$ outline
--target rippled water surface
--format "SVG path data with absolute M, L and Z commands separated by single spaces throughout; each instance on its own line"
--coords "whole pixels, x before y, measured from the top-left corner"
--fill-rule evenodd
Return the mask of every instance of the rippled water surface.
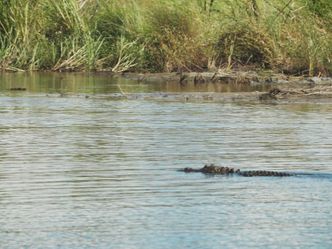
M 0 96 L 0 248 L 78 248 L 154 249 L 254 248 L 332 248 L 332 104 L 288 104 L 274 105 L 252 104 L 231 104 L 145 100 L 115 100 L 93 98 L 48 96 L 43 93 L 68 90 L 65 85 L 54 88 L 38 83 L 39 90 L 27 81 L 23 83 L 18 81 L 2 83 Z M 177 170 L 188 166 L 199 167 L 211 162 L 243 169 L 261 169 L 302 172 L 311 174 L 284 178 L 207 176 L 202 174 L 186 174 Z M 6 90 L 14 85 L 27 87 L 29 91 L 11 93 Z M 106 81 L 96 88 L 92 85 L 88 87 L 92 92 L 103 92 L 100 87 L 110 84 Z M 77 84 L 77 88 L 69 91 L 81 92 L 88 86 Z M 144 92 L 144 86 L 136 86 L 139 91 Z M 37 96 L 30 92 L 41 92 Z

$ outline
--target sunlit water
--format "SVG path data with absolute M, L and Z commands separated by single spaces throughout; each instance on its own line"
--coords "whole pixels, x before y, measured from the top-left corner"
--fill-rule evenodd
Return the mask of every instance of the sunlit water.
M 80 96 L 66 97 L 47 96 L 46 92 L 67 91 L 65 86 L 52 89 L 40 83 L 40 95 L 5 91 L 13 85 L 3 85 L 0 101 L 0 248 L 67 248 L 71 249 L 92 248 L 140 249 L 271 248 L 332 248 L 332 104 L 269 105 L 257 104 L 220 104 L 216 103 L 140 100 L 117 100 L 86 98 Z M 311 173 L 307 175 L 280 178 L 258 177 L 250 178 L 242 177 L 208 176 L 201 174 L 186 174 L 177 170 L 186 167 L 201 167 L 205 163 L 223 164 L 243 169 L 263 169 Z M 33 92 L 39 92 L 35 88 L 23 83 Z M 84 91 L 83 83 L 76 92 Z M 88 87 L 93 92 L 98 90 Z

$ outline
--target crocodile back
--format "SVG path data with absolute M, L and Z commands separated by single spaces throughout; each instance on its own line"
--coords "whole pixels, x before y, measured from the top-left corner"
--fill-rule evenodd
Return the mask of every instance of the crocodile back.
M 262 171 L 259 170 L 255 171 L 240 171 L 236 173 L 242 176 L 248 177 L 259 176 L 270 176 L 281 177 L 290 176 L 294 175 L 286 172 L 268 171 Z

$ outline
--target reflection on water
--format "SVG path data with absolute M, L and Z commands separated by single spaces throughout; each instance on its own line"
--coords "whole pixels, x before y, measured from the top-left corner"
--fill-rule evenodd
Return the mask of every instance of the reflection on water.
M 2 73 L 0 76 L 0 91 L 5 91 L 10 89 L 25 88 L 28 92 L 57 93 L 85 93 L 89 94 L 104 93 L 118 93 L 122 92 L 129 93 L 137 93 L 141 92 L 145 93 L 150 92 L 193 92 L 197 91 L 204 92 L 222 92 L 245 91 L 264 91 L 270 88 L 272 86 L 253 86 L 242 84 L 220 84 L 216 83 L 204 84 L 196 84 L 192 83 L 180 84 L 177 82 L 167 82 L 163 83 L 149 82 L 139 82 L 114 76 L 108 73 L 25 73 Z
M 332 179 L 329 175 L 332 171 L 332 106 L 328 104 L 312 105 L 265 105 L 169 102 L 140 100 L 129 100 L 111 101 L 103 99 L 33 97 L 26 95 L 20 97 L 1 95 L 0 103 L 0 248 L 147 248 L 308 248 L 332 248 L 332 214 Z M 188 166 L 198 167 L 211 162 L 220 163 L 243 169 L 261 169 L 294 171 L 314 173 L 315 177 L 308 176 L 279 178 L 212 177 L 199 174 L 185 174 L 176 170 Z M 325 174 L 322 178 L 316 173 Z

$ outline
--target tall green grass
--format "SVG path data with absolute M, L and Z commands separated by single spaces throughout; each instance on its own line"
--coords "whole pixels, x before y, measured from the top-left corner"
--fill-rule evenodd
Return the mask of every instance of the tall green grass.
M 281 72 L 299 75 L 332 75 L 332 2 L 328 0 L 201 0 L 39 0 L 7 0 L 0 2 L 0 69 L 13 71 L 28 70 L 78 71 L 105 70 L 116 72 L 130 71 L 149 72 L 197 71 L 240 68 L 271 69 Z

